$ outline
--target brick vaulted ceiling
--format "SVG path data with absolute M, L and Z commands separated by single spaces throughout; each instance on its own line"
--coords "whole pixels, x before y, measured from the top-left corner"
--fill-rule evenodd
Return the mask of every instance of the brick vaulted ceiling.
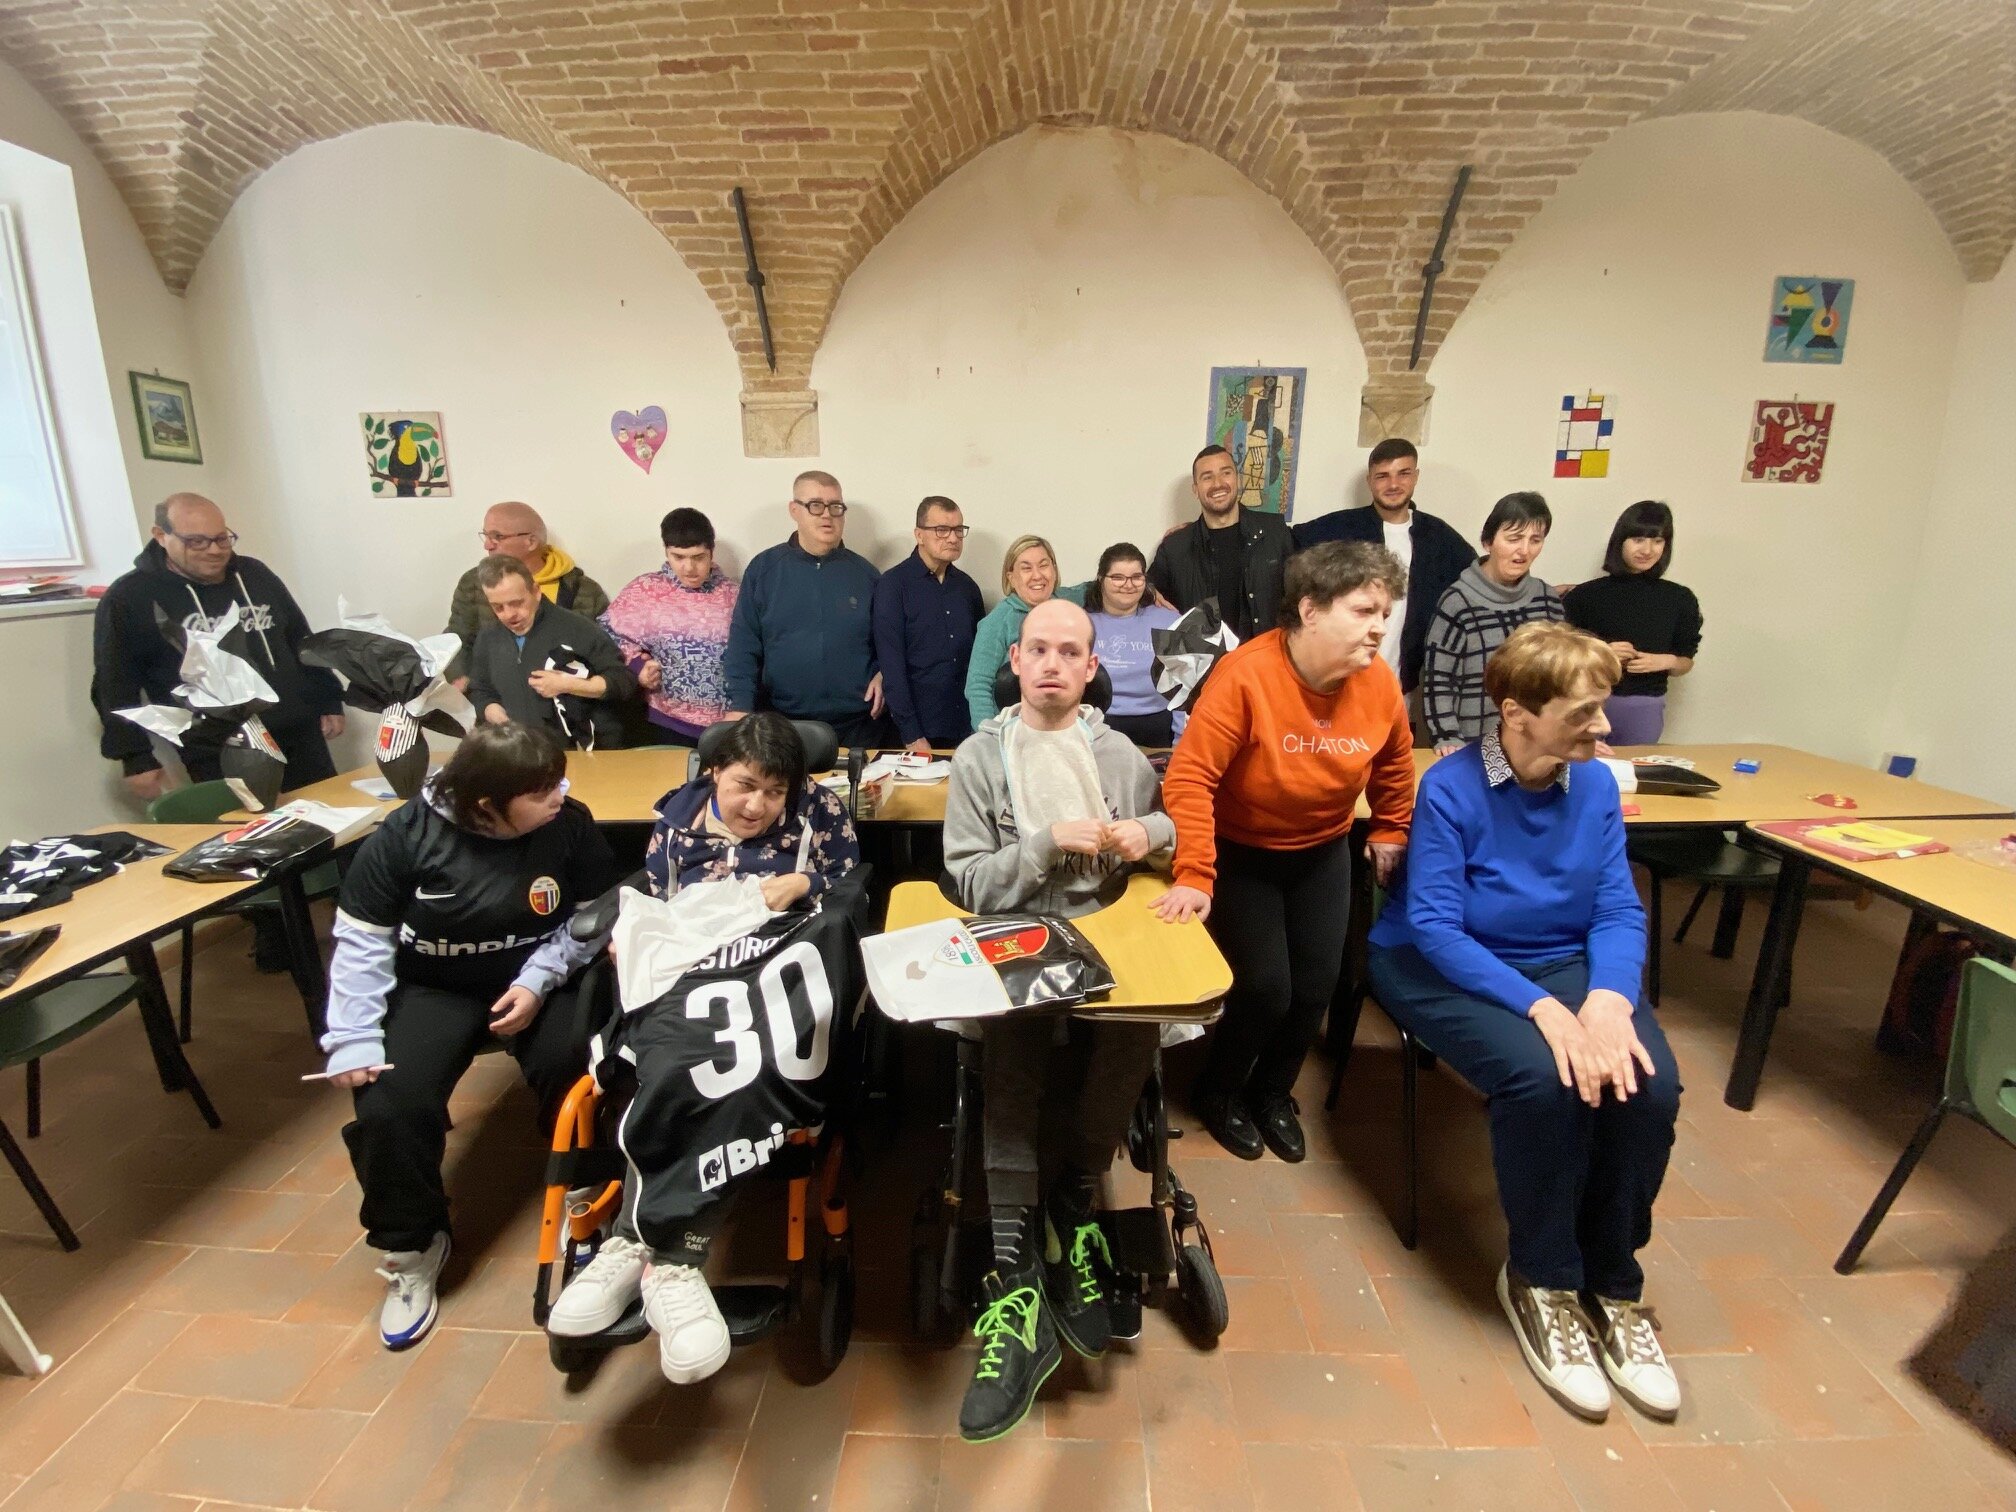
M 991 143 L 1037 122 L 1160 131 L 1218 154 L 1275 197 L 1331 263 L 1347 293 L 1375 383 L 1404 373 L 1421 271 L 1458 165 L 1476 168 L 1427 338 L 1430 356 L 1490 267 L 1564 177 L 1611 134 L 1640 117 L 1747 108 L 1802 116 L 1881 152 L 1926 198 L 1971 279 L 1992 278 L 2016 239 L 2016 2 L 2000 0 L 1140 0 L 581 0 L 0 0 L 0 53 L 63 111 L 118 182 L 170 287 L 183 288 L 238 193 L 294 148 L 373 124 L 419 120 L 494 131 L 583 168 L 623 193 L 677 249 L 721 309 L 751 388 L 802 389 L 841 285 L 866 253 L 932 186 Z M 765 369 L 728 195 L 738 183 L 748 192 L 777 338 L 778 372 Z

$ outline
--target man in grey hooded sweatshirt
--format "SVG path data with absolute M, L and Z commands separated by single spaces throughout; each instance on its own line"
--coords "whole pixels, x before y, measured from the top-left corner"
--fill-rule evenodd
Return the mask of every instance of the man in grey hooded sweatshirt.
M 983 1039 L 984 1149 L 995 1263 L 986 1281 L 979 1364 L 961 1410 L 961 1432 L 969 1441 L 996 1438 L 1013 1428 L 1061 1357 L 1060 1338 L 1089 1358 L 1103 1353 L 1111 1337 L 1111 1263 L 1096 1213 L 1098 1189 L 1153 1064 L 1157 1027 L 1034 1015 L 988 1020 Z M 977 913 L 1027 912 L 1069 916 L 1091 912 L 1120 896 L 1131 870 L 1169 867 L 1175 844 L 1174 822 L 1158 809 L 1158 781 L 1141 752 L 1081 701 L 1097 666 L 1092 622 L 1078 605 L 1054 598 L 1029 611 L 1009 656 L 1023 695 L 960 745 L 953 760 L 944 830 L 946 868 L 959 903 Z M 1045 1196 L 1038 1183 L 1038 1128 L 1053 1122 L 1063 1134 L 1063 1160 Z M 1067 1055 L 1053 1067 L 1053 1045 L 1067 1039 Z

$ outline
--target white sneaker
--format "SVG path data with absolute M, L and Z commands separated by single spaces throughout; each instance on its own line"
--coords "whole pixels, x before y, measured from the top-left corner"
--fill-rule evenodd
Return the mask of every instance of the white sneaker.
M 1625 1399 L 1648 1416 L 1667 1421 L 1677 1416 L 1681 1402 L 1680 1386 L 1657 1338 L 1658 1323 L 1653 1310 L 1642 1303 L 1590 1295 L 1588 1312 L 1598 1332 L 1598 1350 L 1604 1370 Z
M 1578 1298 L 1573 1291 L 1537 1288 L 1510 1279 L 1509 1264 L 1501 1267 L 1496 1289 L 1503 1308 L 1513 1326 L 1528 1366 L 1546 1389 L 1572 1411 L 1589 1420 L 1599 1421 L 1607 1416 L 1611 1397 L 1601 1368 L 1597 1365 Z
M 445 1231 L 438 1234 L 425 1251 L 385 1252 L 383 1265 L 375 1272 L 388 1283 L 388 1292 L 381 1310 L 380 1325 L 381 1341 L 389 1350 L 403 1350 L 423 1340 L 439 1316 L 437 1281 L 451 1250 L 450 1235 Z
M 565 1337 L 582 1337 L 597 1334 L 613 1326 L 639 1297 L 649 1251 L 641 1243 L 613 1234 L 605 1238 L 595 1256 L 571 1279 L 553 1305 L 546 1326 L 551 1334 Z
M 660 1340 L 661 1371 L 672 1384 L 692 1384 L 714 1374 L 727 1360 L 731 1346 L 729 1332 L 702 1272 L 691 1266 L 651 1263 L 643 1272 L 642 1289 L 645 1318 Z

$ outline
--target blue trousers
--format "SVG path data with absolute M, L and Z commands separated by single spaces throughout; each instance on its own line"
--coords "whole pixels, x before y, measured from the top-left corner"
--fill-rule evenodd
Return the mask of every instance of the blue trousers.
M 1372 990 L 1391 1016 L 1488 1099 L 1495 1173 L 1509 1229 L 1510 1266 L 1515 1276 L 1536 1287 L 1591 1291 L 1616 1300 L 1638 1300 L 1644 1275 L 1635 1255 L 1650 1239 L 1652 1209 L 1670 1157 L 1681 1090 L 1675 1058 L 1652 1012 L 1640 1004 L 1633 1025 L 1657 1070 L 1627 1102 L 1609 1092 L 1595 1109 L 1562 1084 L 1548 1043 L 1529 1019 L 1453 987 L 1412 945 L 1371 951 L 1367 969 Z M 1579 1008 L 1587 992 L 1587 961 L 1576 957 L 1524 973 L 1571 1010 Z

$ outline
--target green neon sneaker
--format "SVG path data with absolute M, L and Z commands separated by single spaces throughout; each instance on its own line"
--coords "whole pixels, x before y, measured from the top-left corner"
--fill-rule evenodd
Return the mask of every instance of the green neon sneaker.
M 1108 1350 L 1113 1333 L 1108 1301 L 1112 1293 L 1113 1263 L 1106 1237 L 1096 1218 L 1088 1218 L 1072 1227 L 1069 1251 L 1064 1248 L 1053 1219 L 1046 1215 L 1044 1222 L 1043 1290 L 1051 1308 L 1051 1320 L 1060 1338 L 1082 1357 L 1097 1359 Z
M 982 1282 L 985 1307 L 973 1330 L 982 1343 L 976 1371 L 961 1406 L 960 1433 L 969 1442 L 986 1442 L 1005 1435 L 1024 1419 L 1040 1387 L 1061 1362 L 1061 1347 L 1043 1302 L 1039 1273 L 1033 1266 L 1004 1275 L 991 1271 Z

